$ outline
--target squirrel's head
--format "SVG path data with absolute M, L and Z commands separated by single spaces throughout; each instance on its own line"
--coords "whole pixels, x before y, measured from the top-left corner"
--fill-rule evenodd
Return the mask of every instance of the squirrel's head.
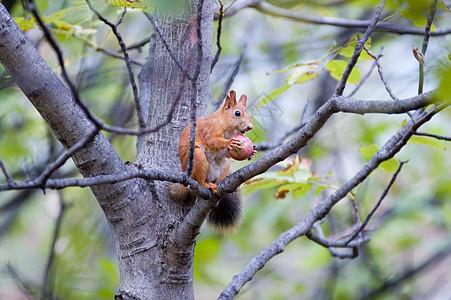
M 236 97 L 236 92 L 233 90 L 231 90 L 224 103 L 222 107 L 222 112 L 228 117 L 226 117 L 228 124 L 229 130 L 229 134 L 235 135 L 238 134 L 243 134 L 248 131 L 253 129 L 252 119 L 252 115 L 246 108 L 247 96 L 243 94 L 237 102 Z

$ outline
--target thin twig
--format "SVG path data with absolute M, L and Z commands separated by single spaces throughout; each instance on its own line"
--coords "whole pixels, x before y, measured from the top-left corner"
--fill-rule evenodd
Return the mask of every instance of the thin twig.
M 348 239 L 345 244 L 348 244 L 358 236 L 365 228 L 374 214 L 381 204 L 384 199 L 387 195 L 390 189 L 394 183 L 396 181 L 397 177 L 406 161 L 400 161 L 399 167 L 398 168 L 392 177 L 389 183 L 385 189 L 384 190 L 376 205 L 375 206 L 370 212 L 363 223 L 360 226 Z
M 91 114 L 89 110 L 79 97 L 77 89 L 71 80 L 66 70 L 64 60 L 61 49 L 56 41 L 53 37 L 50 31 L 43 21 L 39 13 L 38 13 L 36 5 L 33 0 L 29 0 L 28 3 L 27 9 L 31 11 L 36 20 L 43 31 L 46 38 L 50 45 L 54 50 L 57 56 L 58 62 L 61 68 L 61 72 L 64 79 L 66 83 L 71 91 L 75 101 L 80 107 L 86 115 L 90 121 L 91 121 L 99 127 L 100 127 L 96 118 Z
M 211 73 L 218 60 L 221 52 L 222 51 L 221 40 L 222 23 L 224 14 L 224 5 L 221 0 L 218 0 L 219 4 L 218 22 L 217 35 L 216 43 L 218 48 L 216 53 L 213 59 L 211 65 L 211 69 L 210 71 Z
M 424 33 L 422 49 L 422 53 L 425 57 L 428 44 L 431 33 L 431 28 L 433 20 L 435 16 L 436 8 L 438 0 L 432 0 L 430 8 L 426 26 L 425 25 Z M 424 66 L 423 62 L 419 62 L 419 77 L 418 94 L 420 94 L 423 92 L 424 78 Z
M 378 57 L 371 52 L 366 45 L 363 45 L 363 47 L 368 54 L 369 55 L 373 58 L 376 65 L 377 66 L 380 77 L 386 89 L 390 96 L 393 100 L 398 101 L 399 99 L 394 94 L 390 86 L 383 73 L 382 66 L 379 61 Z
M 141 51 L 140 47 L 141 48 L 147 44 L 150 43 L 151 39 L 151 37 L 147 37 L 140 41 L 135 43 L 128 46 L 127 45 L 127 50 L 131 50 L 138 49 L 140 51 Z
M 43 278 L 42 290 L 42 294 L 41 296 L 45 299 L 49 299 L 51 295 L 50 286 L 51 288 L 50 281 L 50 276 L 52 268 L 55 258 L 55 246 L 58 239 L 62 223 L 63 216 L 66 210 L 67 206 L 64 201 L 61 193 L 59 191 L 58 195 L 60 206 L 60 211 L 57 217 L 54 229 L 51 243 L 50 250 L 46 264 Z
M 70 157 L 78 151 L 83 148 L 98 134 L 98 130 L 94 129 L 86 136 L 82 139 L 77 142 L 72 146 L 61 156 L 56 160 L 47 166 L 44 170 L 35 180 L 41 183 L 41 188 L 44 189 L 47 181 L 55 171 L 59 169 Z
M 274 6 L 265 1 L 257 0 L 245 1 L 243 0 L 241 6 L 234 6 L 238 9 L 245 7 L 253 7 L 263 13 L 277 17 L 280 17 L 292 20 L 298 22 L 303 22 L 321 25 L 330 25 L 335 27 L 352 28 L 361 28 L 366 29 L 370 24 L 371 20 L 352 20 L 341 18 L 316 16 Z M 385 22 L 379 22 L 374 29 L 376 31 L 382 31 L 395 34 L 403 34 L 424 35 L 425 31 L 421 28 L 415 27 L 407 27 L 400 24 Z M 439 29 L 429 33 L 433 36 L 447 35 L 451 33 L 451 27 Z M 227 17 L 238 10 L 231 10 L 223 16 Z
M 10 277 L 11 278 L 12 278 L 14 282 L 17 286 L 22 294 L 26 297 L 26 299 L 34 300 L 37 299 L 33 296 L 38 293 L 38 289 L 34 283 L 28 279 L 23 278 L 15 268 L 9 263 L 7 263 L 6 267 L 6 271 Z
M 242 60 L 243 60 L 246 47 L 246 44 L 245 44 L 239 58 L 237 59 L 232 68 L 232 71 L 229 76 L 225 84 L 222 92 L 216 102 L 216 108 L 218 108 L 221 104 L 224 98 L 225 98 L 229 91 L 233 83 L 235 78 L 239 71 Z
M 324 247 L 328 248 L 332 247 L 337 248 L 350 248 L 360 246 L 361 244 L 366 243 L 369 241 L 369 237 L 362 237 L 361 239 L 355 240 L 350 243 L 346 244 L 346 241 L 340 240 L 333 240 L 325 238 L 324 235 L 317 231 L 319 233 L 317 234 L 313 233 L 313 231 L 309 231 L 306 235 L 309 239 L 319 244 Z M 317 230 L 319 226 L 314 226 L 315 230 Z
M 423 136 L 425 136 L 441 140 L 450 141 L 451 141 L 451 137 L 443 136 L 438 135 L 424 132 L 415 132 L 414 135 Z
M 328 248 L 328 249 L 332 256 L 342 259 L 352 259 L 357 257 L 359 252 L 358 251 L 359 246 L 364 243 L 369 242 L 369 238 L 363 236 L 360 240 L 356 240 L 350 245 L 346 245 L 344 241 L 340 241 L 330 240 L 325 237 L 321 227 L 318 223 L 314 223 L 313 228 L 317 231 L 318 235 L 314 234 L 312 230 L 311 230 L 305 234 L 306 237 L 324 247 Z M 339 251 L 335 248 L 348 248 L 343 251 Z
M 303 127 L 304 127 L 307 122 L 307 120 L 305 120 L 305 115 L 307 111 L 309 103 L 309 100 L 307 100 L 302 113 L 300 121 L 298 124 L 289 130 L 280 138 L 275 142 L 263 142 L 255 144 L 256 150 L 262 151 L 275 148 L 281 145 L 285 140 L 298 131 Z
M 429 258 L 425 260 L 417 266 L 404 270 L 401 274 L 389 276 L 392 278 L 386 281 L 385 279 L 381 286 L 362 295 L 357 299 L 381 299 L 380 295 L 387 291 L 396 287 L 400 284 L 404 282 L 412 277 L 425 270 L 431 266 L 444 259 L 451 254 L 451 245 L 448 240 L 448 244 Z
M 190 143 L 189 148 L 187 169 L 184 176 L 190 176 L 191 174 L 194 163 L 195 140 L 196 132 L 196 100 L 198 91 L 197 90 L 197 79 L 199 78 L 202 56 L 202 35 L 201 24 L 204 0 L 199 0 L 198 5 L 197 16 L 195 25 L 197 42 L 196 46 L 197 52 L 197 59 L 194 73 L 192 83 L 193 94 L 192 103 L 193 111 L 191 112 Z M 177 243 L 181 243 L 185 239 L 185 246 L 190 247 L 195 241 L 195 236 L 199 233 L 200 227 L 206 217 L 207 210 L 200 212 L 195 208 L 193 207 L 185 217 L 177 230 Z M 193 222 L 192 217 L 199 218 L 199 222 Z
M 155 30 L 159 36 L 168 53 L 178 67 L 188 79 L 192 80 L 192 78 L 185 69 L 181 63 L 177 58 L 173 52 L 171 48 L 159 26 L 156 17 L 151 14 L 147 13 L 144 13 L 147 18 L 151 21 L 153 25 Z
M 2 159 L 0 157 L 0 167 L 8 183 L 11 184 L 13 181 L 11 174 L 9 173 L 4 164 Z
M 364 84 L 368 79 L 372 73 L 375 67 L 376 67 L 376 63 L 374 62 L 371 67 L 369 71 L 364 75 L 358 84 L 348 96 L 351 97 L 353 97 L 357 92 Z M 376 57 L 379 58 L 383 55 L 381 54 L 380 54 Z
M 111 28 L 113 33 L 116 37 L 123 54 L 129 75 L 129 80 L 131 85 L 135 103 L 136 109 L 139 128 L 145 128 L 146 126 L 143 116 L 143 112 L 141 106 L 139 98 L 139 92 L 136 84 L 135 77 L 127 48 L 122 36 L 118 30 L 118 26 L 122 23 L 126 13 L 126 8 L 124 8 L 123 12 L 120 18 L 116 24 L 111 22 L 101 15 L 95 8 L 92 4 L 90 0 L 85 0 L 87 4 L 90 9 L 97 17 L 97 18 L 103 22 Z
M 125 60 L 124 56 L 122 56 L 114 52 L 98 46 L 93 42 L 87 38 L 83 36 L 79 35 L 74 32 L 70 34 L 73 37 L 80 40 L 97 52 L 101 52 L 111 57 L 123 60 Z M 51 31 L 58 34 L 68 34 L 67 31 L 54 28 L 51 28 Z M 130 60 L 131 63 L 137 66 L 142 67 L 143 65 L 141 62 L 131 59 Z M 132 45 L 126 49 L 133 49 Z
M 191 48 L 190 50 L 192 55 L 194 55 L 194 49 L 198 50 L 197 51 L 197 60 L 196 62 L 193 76 L 191 80 L 192 94 L 191 102 L 190 127 L 190 131 L 189 146 L 187 168 L 185 172 L 186 176 L 190 176 L 193 168 L 194 162 L 195 141 L 196 135 L 196 118 L 197 106 L 196 102 L 198 93 L 197 82 L 200 72 L 200 68 L 202 56 L 202 35 L 200 25 L 201 27 L 203 0 L 200 0 L 198 4 L 197 18 L 193 18 L 191 24 L 191 35 L 190 33 Z
M 386 1 L 382 0 L 377 7 L 373 17 L 365 32 L 356 45 L 354 49 L 354 52 L 347 65 L 339 82 L 334 93 L 334 96 L 342 96 L 348 79 L 350 75 L 352 70 L 357 62 L 363 47 L 365 43 L 368 39 L 370 35 L 373 31 L 380 19 L 382 12 L 384 6 Z

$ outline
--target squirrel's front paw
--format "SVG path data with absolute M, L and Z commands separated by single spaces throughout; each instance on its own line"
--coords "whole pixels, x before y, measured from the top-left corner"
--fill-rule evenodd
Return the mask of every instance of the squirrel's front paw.
M 243 149 L 243 146 L 241 141 L 237 139 L 233 138 L 231 138 L 229 144 L 228 149 L 231 150 L 239 151 L 239 150 Z
M 210 191 L 214 194 L 218 194 L 219 192 L 217 185 L 213 183 L 205 183 L 205 187 L 209 189 L 210 189 Z
M 253 159 L 256 155 L 257 153 L 256 146 L 253 146 L 253 149 L 251 155 L 246 159 L 250 160 Z

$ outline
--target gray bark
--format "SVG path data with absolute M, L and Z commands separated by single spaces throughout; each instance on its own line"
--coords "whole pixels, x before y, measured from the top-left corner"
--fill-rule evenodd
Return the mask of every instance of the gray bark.
M 121 183 L 96 185 L 91 188 L 109 223 L 115 241 L 120 273 L 120 284 L 116 297 L 120 299 L 193 299 L 193 269 L 194 241 L 187 247 L 180 247 L 172 241 L 171 234 L 189 210 L 186 206 L 167 200 L 165 183 L 151 182 L 141 179 L 133 179 Z M 2 4 L 0 4 L 0 62 L 42 116 L 62 144 L 68 149 L 96 129 L 92 123 L 75 101 L 70 91 L 42 58 L 24 34 L 14 22 Z M 201 57 L 194 56 L 190 65 L 186 64 L 190 50 L 190 21 L 198 10 L 194 4 L 193 14 L 178 19 L 159 16 L 160 27 L 179 61 L 189 69 L 191 75 L 196 64 L 200 63 L 200 75 L 197 81 L 197 111 L 201 114 L 205 109 L 209 86 L 214 1 L 206 0 L 204 4 L 202 21 L 203 52 Z M 177 158 L 176 149 L 179 134 L 188 121 L 191 109 L 191 99 L 193 92 L 190 81 L 186 80 L 183 87 L 183 92 L 170 124 L 144 137 L 144 142 L 136 162 L 144 167 L 176 171 L 180 169 Z M 182 73 L 162 45 L 161 40 L 157 36 L 154 54 L 148 58 L 153 61 L 145 66 L 153 66 L 145 72 L 150 72 L 150 94 L 149 125 L 159 124 L 167 115 L 168 108 L 177 95 L 182 80 Z M 113 174 L 123 171 L 127 168 L 103 134 L 98 132 L 94 139 L 71 157 L 84 177 Z M 140 84 L 147 84 L 144 79 Z

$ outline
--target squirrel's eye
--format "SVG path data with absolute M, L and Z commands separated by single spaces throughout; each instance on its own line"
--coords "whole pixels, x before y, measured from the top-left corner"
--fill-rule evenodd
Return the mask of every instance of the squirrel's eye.
M 241 112 L 239 111 L 235 111 L 235 116 L 239 117 L 240 115 L 241 117 Z

